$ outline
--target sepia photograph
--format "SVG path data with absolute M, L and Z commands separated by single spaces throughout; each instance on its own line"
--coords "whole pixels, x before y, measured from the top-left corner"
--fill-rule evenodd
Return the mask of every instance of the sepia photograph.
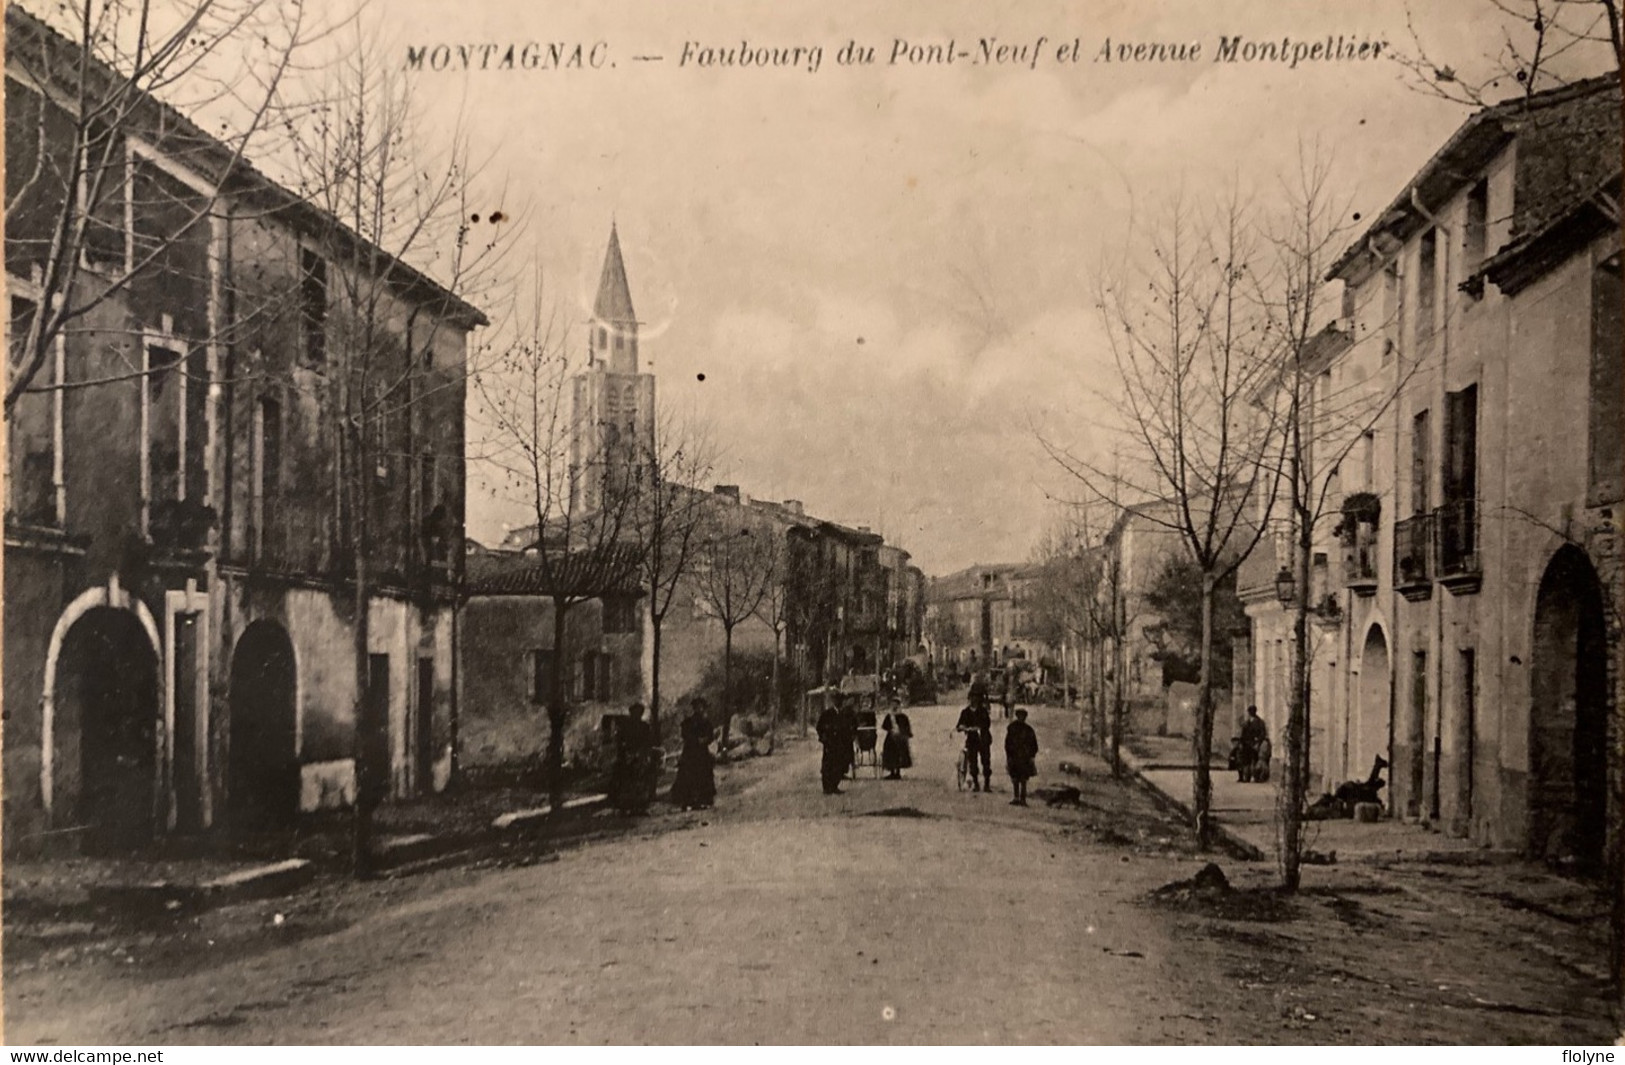
M 499 1046 L 1613 1046 L 1625 1033 L 1625 296 L 1620 259 L 1624 43 L 1619 0 L 879 0 L 6 0 L 4 114 L 6 342 L 0 728 L 0 1037 L 9 1047 Z

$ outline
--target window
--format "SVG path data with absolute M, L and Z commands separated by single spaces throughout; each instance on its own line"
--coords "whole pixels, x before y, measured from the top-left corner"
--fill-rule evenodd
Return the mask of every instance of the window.
M 1411 510 L 1413 514 L 1423 514 L 1430 509 L 1429 479 L 1430 475 L 1430 419 L 1428 410 L 1423 409 L 1414 416 L 1412 433 Z
M 1444 501 L 1471 500 L 1476 496 L 1476 457 L 1477 389 L 1476 383 L 1460 391 L 1447 394 L 1445 440 Z
M 603 602 L 602 631 L 607 634 L 624 634 L 636 632 L 637 627 L 637 600 L 630 596 L 614 596 L 605 598 Z
M 1398 346 L 1404 308 L 1403 301 L 1403 292 L 1398 262 L 1389 262 L 1383 271 L 1382 284 L 1382 306 L 1384 339 L 1382 347 L 1381 364 L 1386 365 L 1391 359 Z
M 326 323 L 328 307 L 327 264 L 317 253 L 307 249 L 301 251 L 301 273 L 300 296 L 301 320 L 305 359 L 314 364 L 324 363 L 326 355 Z
M 255 414 L 255 437 L 253 460 L 253 496 L 252 500 L 253 546 L 256 557 L 262 556 L 266 550 L 266 515 L 275 512 L 279 496 L 281 469 L 281 409 L 279 401 L 272 397 L 262 397 Z
M 199 345 L 191 348 L 186 355 L 184 373 L 180 381 L 183 414 L 181 426 L 181 447 L 183 458 L 181 497 L 200 504 L 204 503 L 208 495 L 208 484 L 206 458 L 208 398 L 210 386 L 206 348 Z
M 146 348 L 147 372 L 145 376 L 147 429 L 146 449 L 147 465 L 147 498 L 150 503 L 165 503 L 182 498 L 182 423 L 181 412 L 182 386 L 181 355 L 175 346 L 152 344 Z
M 1421 236 L 1418 249 L 1417 306 L 1418 311 L 1416 326 L 1418 345 L 1424 349 L 1431 343 L 1436 329 L 1437 269 L 1437 235 L 1435 230 L 1430 229 Z
M 55 525 L 58 518 L 56 492 L 59 466 L 57 450 L 61 391 L 25 392 L 7 418 L 10 465 L 7 498 L 8 516 L 30 525 Z M 11 296 L 8 340 L 11 346 L 11 361 L 14 366 L 24 359 L 22 348 L 37 310 L 37 301 Z M 42 366 L 31 387 L 36 388 L 51 382 L 61 370 L 59 343 L 56 363 Z
M 1625 497 L 1625 371 L 1625 337 L 1622 333 L 1623 306 L 1620 255 L 1616 255 L 1593 270 L 1590 384 L 1588 410 L 1589 432 L 1589 467 L 1587 503 L 1593 505 L 1615 503 Z
M 1374 431 L 1366 430 L 1362 435 L 1360 443 L 1362 480 L 1362 487 L 1368 490 L 1374 489 L 1375 481 L 1375 448 Z
M 1481 179 L 1470 189 L 1466 202 L 1466 220 L 1464 230 L 1464 269 L 1469 272 L 1476 271 L 1485 259 L 1487 246 L 1488 202 L 1487 180 Z
M 551 689 L 554 657 L 552 650 L 537 648 L 530 651 L 531 683 L 531 702 L 536 705 L 544 705 L 548 700 Z

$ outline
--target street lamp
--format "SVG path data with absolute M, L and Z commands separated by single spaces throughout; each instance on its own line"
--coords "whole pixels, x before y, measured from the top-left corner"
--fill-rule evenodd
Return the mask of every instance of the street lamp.
M 1290 569 L 1284 566 L 1279 571 L 1275 579 L 1275 586 L 1278 600 L 1283 607 L 1289 607 L 1295 602 L 1296 594 L 1295 578 Z

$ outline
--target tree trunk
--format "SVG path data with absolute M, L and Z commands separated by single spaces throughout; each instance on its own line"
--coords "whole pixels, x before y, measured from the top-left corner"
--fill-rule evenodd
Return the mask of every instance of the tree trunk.
M 370 498 L 363 452 L 364 434 L 352 428 L 349 434 L 351 468 L 346 489 L 350 495 L 351 515 L 351 548 L 354 554 L 354 606 L 353 645 L 356 698 L 354 711 L 353 768 L 355 787 L 351 845 L 353 875 L 358 879 L 369 879 L 374 873 L 371 846 L 373 813 L 377 800 L 375 779 L 378 768 L 372 764 L 372 732 L 377 726 L 371 715 L 372 699 L 370 657 L 370 574 L 368 564 L 368 514 Z
M 1202 576 L 1200 671 L 1198 684 L 1196 714 L 1192 736 L 1194 764 L 1193 781 L 1193 819 L 1199 848 L 1206 851 L 1212 845 L 1211 806 L 1212 787 L 1210 766 L 1212 751 L 1213 710 L 1212 681 L 1214 576 L 1208 571 Z
M 1297 534 L 1294 538 L 1292 564 L 1295 588 L 1292 606 L 1293 625 L 1289 675 L 1289 702 L 1282 784 L 1281 821 L 1281 858 L 1284 889 L 1292 893 L 1299 889 L 1301 876 L 1302 822 L 1307 782 L 1307 637 L 1306 608 L 1308 596 L 1309 555 L 1314 527 L 1305 514 L 1304 490 L 1300 482 L 1302 470 L 1302 446 L 1301 407 L 1295 391 L 1292 414 L 1292 449 L 1289 466 L 1291 481 L 1291 511 Z M 1301 380 L 1295 383 L 1295 388 L 1301 388 Z
M 662 628 L 663 619 L 651 617 L 651 679 L 649 719 L 657 747 L 661 744 L 660 718 L 660 675 Z
M 370 623 L 370 596 L 368 567 L 364 551 L 356 544 L 355 573 L 355 604 L 354 643 L 356 691 L 353 767 L 355 782 L 355 799 L 352 830 L 352 872 L 357 879 L 369 879 L 373 873 L 371 845 L 373 812 L 376 802 L 373 780 L 378 768 L 371 765 L 371 732 L 376 726 L 371 714 Z
M 724 682 L 721 700 L 722 706 L 722 722 L 719 749 L 725 751 L 729 740 L 732 714 L 731 694 L 732 625 L 725 625 L 724 674 Z
M 1114 641 L 1114 675 L 1112 687 L 1112 720 L 1110 732 L 1110 760 L 1114 778 L 1121 776 L 1121 743 L 1124 720 L 1124 700 L 1123 691 L 1126 660 L 1120 641 Z
M 553 668 L 551 672 L 548 707 L 549 723 L 549 734 L 544 763 L 544 773 L 549 791 L 550 802 L 554 810 L 561 808 L 565 798 L 563 774 L 563 750 L 567 719 L 565 696 L 565 629 L 567 604 L 556 597 L 553 602 Z
M 780 658 L 781 633 L 775 628 L 775 639 L 771 673 L 769 753 L 775 750 L 779 717 L 782 711 L 782 702 L 780 694 L 781 671 Z

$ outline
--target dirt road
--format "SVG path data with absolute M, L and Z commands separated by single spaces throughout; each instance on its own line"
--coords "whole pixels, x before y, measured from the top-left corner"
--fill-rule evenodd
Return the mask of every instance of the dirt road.
M 1398 999 L 1381 990 L 1381 974 L 1319 974 L 1302 944 L 1351 938 L 1344 898 L 1219 922 L 1148 905 L 1147 892 L 1201 868 L 1184 832 L 1135 789 L 1112 783 L 1098 764 L 1060 749 L 1068 718 L 1039 710 L 1041 785 L 1064 757 L 1082 763 L 1082 806 L 1013 808 L 1007 779 L 993 795 L 955 790 L 950 708 L 914 710 L 916 768 L 900 783 L 865 776 L 831 798 L 817 787 L 817 744 L 800 743 L 727 772 L 718 809 L 700 815 L 658 811 L 628 834 L 522 868 L 457 868 L 374 885 L 332 882 L 295 899 L 233 908 L 95 957 L 7 968 L 7 1039 L 10 1043 L 565 1043 L 1350 1042 L 1593 1034 L 1605 1021 L 1517 1014 L 1498 1029 L 1472 1008 L 1437 1009 L 1418 992 Z M 1365 1011 L 1371 1003 L 1391 1023 L 1375 1030 Z M 1375 966 L 1404 960 L 1386 945 Z

